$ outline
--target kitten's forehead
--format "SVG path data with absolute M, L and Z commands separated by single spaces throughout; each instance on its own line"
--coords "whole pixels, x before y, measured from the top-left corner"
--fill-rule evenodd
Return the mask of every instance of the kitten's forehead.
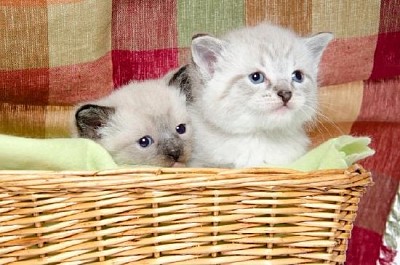
M 113 106 L 124 111 L 139 115 L 144 115 L 149 114 L 154 116 L 167 114 L 170 115 L 182 115 L 186 114 L 186 99 L 184 95 L 179 93 L 179 89 L 169 86 L 162 80 L 148 80 L 144 82 L 132 83 L 121 89 L 116 91 L 107 101 L 107 105 Z
M 141 137 L 148 134 L 155 134 L 158 129 L 156 125 L 160 123 L 170 124 L 173 128 L 178 124 L 187 122 L 188 116 L 186 106 L 186 100 L 185 96 L 179 94 L 179 90 L 168 86 L 163 80 L 148 80 L 147 81 L 129 84 L 116 91 L 108 98 L 101 102 L 105 105 L 114 107 L 116 111 L 112 118 L 111 122 L 116 132 L 125 135 L 131 135 L 131 137 Z
M 176 126 L 181 123 L 186 123 L 186 117 L 183 119 L 173 112 L 171 107 L 165 112 L 160 112 L 156 111 L 150 112 L 145 109 L 137 109 L 133 111 L 125 108 L 117 110 L 114 121 L 118 126 L 121 130 L 125 130 L 130 131 L 139 135 L 155 133 L 155 132 L 164 133 L 169 130 L 169 131 Z
M 255 27 L 235 31 L 225 36 L 225 40 L 229 43 L 228 58 L 235 61 L 234 67 L 241 71 L 250 71 L 263 70 L 268 71 L 270 75 L 276 73 L 286 75 L 291 73 L 294 69 L 307 69 L 314 63 L 311 57 L 303 39 L 291 31 L 277 26 L 266 24 L 262 24 Z
M 251 42 L 249 43 L 254 43 L 254 41 L 268 42 L 295 41 L 300 38 L 298 35 L 289 29 L 274 25 L 270 24 L 263 23 L 253 27 L 249 27 L 236 30 L 232 31 L 225 35 L 224 39 L 237 42 L 241 40 Z
M 256 26 L 237 30 L 229 33 L 223 38 L 233 45 L 232 49 L 239 49 L 245 46 L 247 50 L 248 46 L 254 47 L 250 50 L 253 52 L 261 51 L 262 52 L 269 52 L 271 56 L 288 54 L 292 51 L 304 48 L 304 43 L 301 37 L 296 34 L 291 30 L 274 25 L 268 24 L 261 24 Z

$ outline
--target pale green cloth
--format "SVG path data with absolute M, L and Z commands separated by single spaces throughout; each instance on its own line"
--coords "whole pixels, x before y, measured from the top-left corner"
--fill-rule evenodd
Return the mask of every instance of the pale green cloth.
M 338 169 L 347 168 L 358 161 L 373 155 L 376 152 L 368 146 L 372 140 L 368 137 L 356 137 L 345 135 L 337 138 L 333 138 L 323 143 L 310 151 L 288 166 L 288 168 L 305 171 L 329 169 Z
M 0 135 L 0 169 L 7 170 L 52 170 L 56 171 L 63 170 L 100 170 L 118 168 L 110 155 L 103 147 L 91 140 L 79 138 L 45 139 L 38 139 L 18 137 L 12 136 Z
M 11 170 L 92 170 L 115 169 L 119 167 L 113 160 L 109 153 L 100 145 L 90 140 L 78 138 L 64 139 L 37 139 L 0 135 L 0 169 Z M 374 154 L 374 151 L 368 146 L 371 140 L 367 137 L 363 137 L 341 136 L 341 137 L 331 139 L 312 150 L 296 161 L 287 167 L 305 171 L 321 169 L 346 168 L 361 159 L 365 158 Z

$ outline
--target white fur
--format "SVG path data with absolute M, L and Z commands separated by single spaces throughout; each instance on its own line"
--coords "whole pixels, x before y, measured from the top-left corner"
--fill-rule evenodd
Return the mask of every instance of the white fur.
M 200 80 L 194 82 L 193 92 L 195 100 L 191 107 L 192 120 L 194 131 L 194 148 L 191 166 L 245 167 L 265 165 L 283 165 L 293 161 L 305 153 L 310 142 L 304 130 L 304 125 L 315 117 L 317 105 L 317 78 L 319 61 L 324 48 L 332 38 L 331 34 L 325 33 L 306 38 L 300 37 L 291 31 L 280 27 L 264 23 L 254 27 L 235 30 L 220 39 L 209 36 L 194 38 L 192 45 L 192 54 L 196 73 L 191 73 Z M 260 71 L 266 78 L 265 82 L 258 84 L 250 83 L 249 74 Z M 284 106 L 281 98 L 277 95 L 277 91 L 282 89 L 292 91 L 292 99 Z M 292 73 L 296 70 L 301 70 L 304 74 L 304 81 L 300 83 L 292 81 Z

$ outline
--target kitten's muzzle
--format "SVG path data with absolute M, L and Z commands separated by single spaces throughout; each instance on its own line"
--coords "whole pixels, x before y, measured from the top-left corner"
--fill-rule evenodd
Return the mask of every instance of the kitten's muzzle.
M 284 104 L 285 106 L 286 104 L 290 100 L 292 96 L 292 92 L 288 90 L 279 90 L 277 93 L 277 94 L 282 100 Z
M 181 151 L 179 150 L 173 150 L 169 151 L 166 155 L 172 158 L 174 161 L 178 161 L 179 158 L 181 154 Z
M 169 138 L 171 139 L 167 139 L 161 142 L 162 154 L 176 162 L 180 159 L 179 158 L 183 155 L 183 144 L 182 144 L 180 139 L 178 138 Z

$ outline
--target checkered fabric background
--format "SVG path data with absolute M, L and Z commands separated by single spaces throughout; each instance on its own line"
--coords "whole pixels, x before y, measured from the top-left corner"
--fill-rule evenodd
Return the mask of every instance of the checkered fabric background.
M 139 80 L 158 77 L 188 61 L 190 40 L 194 33 L 207 32 L 217 35 L 234 28 L 267 20 L 290 27 L 302 34 L 330 31 L 337 37 L 329 46 L 323 58 L 320 75 L 321 85 L 320 93 L 322 114 L 319 125 L 311 134 L 315 144 L 340 134 L 367 135 L 373 138 L 372 146 L 377 152 L 375 156 L 363 162 L 364 166 L 372 171 L 375 183 L 362 200 L 349 247 L 347 265 L 392 264 L 400 241 L 390 237 L 390 229 L 399 229 L 399 202 L 394 204 L 399 189 L 400 169 L 400 44 L 400 0 L 207 0 L 201 1 L 184 0 L 0 0 L 0 133 L 34 137 L 67 137 L 72 105 L 80 101 L 101 97 L 132 79 Z

